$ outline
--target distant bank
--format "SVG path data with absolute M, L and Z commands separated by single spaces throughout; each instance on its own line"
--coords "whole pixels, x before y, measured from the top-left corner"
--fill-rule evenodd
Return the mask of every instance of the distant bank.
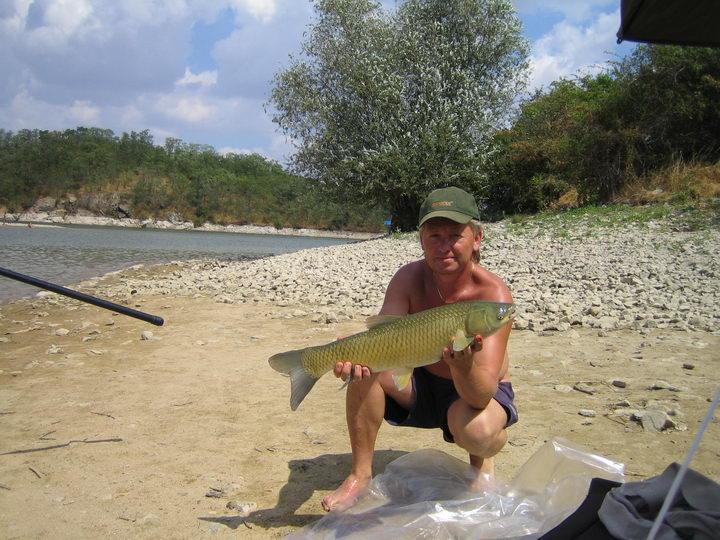
M 206 223 L 197 227 L 190 221 L 176 220 L 165 220 L 125 218 L 118 218 L 89 215 L 55 215 L 51 212 L 26 212 L 19 214 L 6 213 L 0 216 L 0 227 L 4 224 L 29 224 L 64 225 L 101 226 L 173 230 L 191 230 L 205 232 L 221 232 L 251 234 L 268 234 L 272 235 L 335 238 L 358 240 L 377 238 L 384 235 L 377 233 L 326 230 L 302 228 L 277 228 L 270 226 L 248 225 L 221 225 Z

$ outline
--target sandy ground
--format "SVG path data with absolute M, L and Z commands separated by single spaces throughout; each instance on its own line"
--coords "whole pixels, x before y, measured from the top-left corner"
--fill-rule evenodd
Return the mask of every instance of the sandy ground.
M 289 381 L 270 369 L 266 359 L 273 353 L 323 342 L 364 329 L 361 320 L 321 326 L 305 318 L 272 318 L 277 309 L 271 306 L 218 304 L 204 298 L 156 298 L 143 299 L 139 308 L 166 318 L 162 328 L 73 302 L 52 306 L 24 301 L 0 307 L 0 519 L 0 538 L 94 538 L 110 536 L 148 538 L 279 537 L 320 517 L 320 498 L 343 480 L 350 462 L 344 417 L 344 395 L 337 380 L 326 375 L 296 412 L 289 411 Z M 511 337 L 512 376 L 521 422 L 509 430 L 509 443 L 497 458 L 497 477 L 507 480 L 546 440 L 559 435 L 627 466 L 628 481 L 659 474 L 672 461 L 681 461 L 718 385 L 720 337 L 702 333 L 658 331 L 645 335 L 623 330 L 599 337 L 597 331 L 580 330 L 546 336 L 516 331 Z M 382 426 L 377 446 L 376 473 L 398 456 L 425 447 L 436 447 L 460 458 L 465 456 L 458 448 L 443 442 L 439 431 Z M 637 422 L 608 414 L 623 398 L 635 404 L 654 398 L 674 407 L 687 430 L 647 434 Z M 692 467 L 718 481 L 720 474 L 720 427 L 714 419 Z M 582 381 L 596 389 L 594 395 L 556 389 L 556 385 L 573 385 Z M 680 391 L 647 390 L 658 378 L 680 387 Z M 608 384 L 613 377 L 628 383 L 624 390 Z M 595 418 L 579 416 L 579 409 L 595 409 Z M 155 339 L 140 340 L 142 330 L 152 330 Z M 53 335 L 59 327 L 71 331 L 65 336 Z

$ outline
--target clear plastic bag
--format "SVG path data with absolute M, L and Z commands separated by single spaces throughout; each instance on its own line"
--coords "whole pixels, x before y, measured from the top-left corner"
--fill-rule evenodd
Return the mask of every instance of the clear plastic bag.
M 468 491 L 469 465 L 439 450 L 425 449 L 406 454 L 389 464 L 383 473 L 374 478 L 368 490 L 351 509 L 341 512 L 333 512 L 287 537 L 293 539 L 386 539 L 445 538 L 530 539 L 537 538 L 560 523 L 578 507 L 585 497 L 592 478 L 597 477 L 622 482 L 624 466 L 600 456 L 587 452 L 570 442 L 562 439 L 554 439 L 539 449 L 522 467 L 509 485 L 497 485 L 480 493 Z

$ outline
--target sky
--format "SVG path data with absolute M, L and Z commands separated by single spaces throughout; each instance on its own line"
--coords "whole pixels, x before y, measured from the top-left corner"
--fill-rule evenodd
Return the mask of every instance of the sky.
M 80 126 L 110 128 L 117 134 L 148 129 L 158 145 L 170 136 L 190 143 L 209 144 L 219 152 L 256 153 L 285 164 L 294 148 L 272 121 L 267 104 L 274 74 L 289 64 L 289 55 L 298 53 L 304 32 L 312 22 L 313 10 L 310 0 L 0 0 L 0 128 L 15 132 L 21 129 L 63 130 Z M 620 0 L 512 0 L 531 48 L 529 89 L 544 87 L 560 77 L 596 71 L 608 60 L 632 52 L 633 44 L 616 45 Z M 396 0 L 381 0 L 385 8 L 392 9 Z

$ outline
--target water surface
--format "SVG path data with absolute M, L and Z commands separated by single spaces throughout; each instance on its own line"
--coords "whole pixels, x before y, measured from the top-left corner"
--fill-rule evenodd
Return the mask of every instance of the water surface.
M 0 226 L 0 266 L 57 284 L 67 285 L 140 263 L 149 264 L 203 258 L 230 260 L 255 258 L 292 252 L 307 248 L 350 243 L 349 239 L 235 233 L 79 226 Z M 41 289 L 0 276 L 0 303 L 37 293 Z

